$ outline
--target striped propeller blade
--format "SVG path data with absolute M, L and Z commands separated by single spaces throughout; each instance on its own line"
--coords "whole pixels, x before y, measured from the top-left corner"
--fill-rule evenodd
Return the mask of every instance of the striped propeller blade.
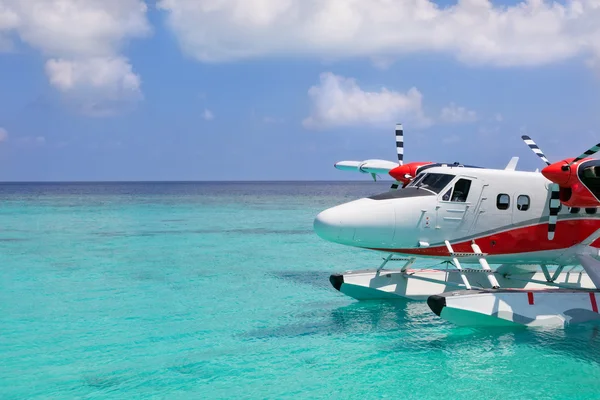
M 396 124 L 395 135 L 396 133 L 396 143 L 398 159 L 400 165 L 403 165 L 404 151 L 404 146 L 403 125 L 401 124 Z
M 576 158 L 567 165 L 570 165 L 587 157 L 589 157 L 599 151 L 600 151 L 600 143 L 592 147 Z
M 548 239 L 553 241 L 555 234 L 558 213 L 561 207 L 559 193 L 560 195 L 559 189 L 560 189 L 558 184 L 551 184 L 550 187 L 551 191 L 551 195 L 549 203 L 549 207 L 550 211 L 548 229 Z
M 396 142 L 397 153 L 399 165 L 403 165 L 404 151 L 404 144 L 403 125 L 398 123 L 395 128 Z M 394 182 L 390 188 L 390 190 L 394 190 L 398 189 L 400 185 L 399 182 Z
M 542 159 L 547 165 L 551 164 L 544 154 L 534 141 L 528 136 L 523 134 L 522 138 L 524 142 L 528 145 L 530 149 Z

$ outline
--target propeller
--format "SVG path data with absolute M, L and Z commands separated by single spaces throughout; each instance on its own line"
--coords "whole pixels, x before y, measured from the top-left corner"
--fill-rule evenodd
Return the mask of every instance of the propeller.
M 400 166 L 404 165 L 403 164 L 404 152 L 404 145 L 403 124 L 396 124 L 395 130 L 396 140 L 396 144 L 398 160 Z M 399 182 L 395 181 L 392 185 L 390 189 L 395 191 L 399 186 Z
M 550 186 L 551 194 L 549 202 L 549 208 L 548 237 L 549 241 L 554 239 L 558 215 L 561 206 L 560 201 L 560 186 L 555 183 L 551 183 Z M 528 135 L 524 135 L 521 137 L 523 140 L 535 154 L 539 156 L 548 166 L 551 164 L 545 155 L 533 140 Z M 593 147 L 598 147 L 594 153 L 600 149 L 597 145 Z
M 402 124 L 396 124 L 395 130 L 396 140 L 396 144 L 398 163 L 391 161 L 376 159 L 371 159 L 363 161 L 341 161 L 334 164 L 335 169 L 350 171 L 357 171 L 361 173 L 369 173 L 375 181 L 376 181 L 379 174 L 387 174 L 398 167 L 403 165 L 404 147 L 404 141 L 403 128 Z M 397 189 L 402 183 L 397 181 L 391 186 L 392 190 Z
M 544 154 L 534 141 L 528 136 L 523 134 L 522 138 L 524 141 L 534 153 L 538 155 L 547 165 L 551 165 L 551 164 Z
M 569 166 L 576 162 L 577 162 L 596 153 L 600 150 L 600 143 L 599 143 L 587 150 L 579 156 L 572 161 L 567 164 Z

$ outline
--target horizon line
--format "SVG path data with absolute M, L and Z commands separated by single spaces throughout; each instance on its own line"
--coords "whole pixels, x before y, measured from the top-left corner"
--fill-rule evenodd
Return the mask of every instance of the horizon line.
M 290 180 L 88 180 L 90 181 L 82 180 L 55 180 L 40 181 L 34 180 L 20 181 L 16 180 L 12 181 L 0 181 L 0 184 L 26 184 L 71 183 L 282 183 L 305 182 L 337 182 L 360 183 L 379 183 L 384 182 L 386 183 L 393 182 L 393 180 L 380 180 L 376 182 L 369 180 L 330 180 L 308 179 L 294 179 Z

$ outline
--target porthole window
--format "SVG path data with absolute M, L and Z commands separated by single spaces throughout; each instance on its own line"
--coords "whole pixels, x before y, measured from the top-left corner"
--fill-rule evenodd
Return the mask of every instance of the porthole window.
M 529 209 L 530 205 L 530 200 L 529 196 L 525 195 L 519 195 L 517 201 L 517 209 L 521 211 L 526 211 Z
M 578 214 L 580 212 L 580 208 L 578 207 L 571 207 L 570 209 L 570 213 L 573 214 Z
M 505 210 L 509 208 L 510 204 L 510 196 L 507 194 L 500 193 L 497 197 L 497 208 L 501 210 Z
M 597 208 L 593 207 L 595 208 L 585 208 L 586 215 L 587 214 L 596 214 L 597 212 Z

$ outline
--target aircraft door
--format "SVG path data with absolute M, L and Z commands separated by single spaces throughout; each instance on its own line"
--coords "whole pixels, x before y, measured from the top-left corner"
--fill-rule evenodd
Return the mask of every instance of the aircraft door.
M 458 237 L 466 235 L 471 229 L 477 218 L 483 186 L 482 181 L 476 178 L 467 176 L 460 176 L 452 182 L 451 186 L 442 191 L 438 199 L 436 227 L 447 233 L 451 233 L 453 237 Z
M 488 185 L 485 185 L 484 192 L 481 199 L 481 204 L 478 211 L 476 221 L 473 227 L 473 232 L 487 232 L 505 226 L 510 225 L 513 217 L 512 208 L 516 200 L 511 193 L 505 193 L 490 189 Z

